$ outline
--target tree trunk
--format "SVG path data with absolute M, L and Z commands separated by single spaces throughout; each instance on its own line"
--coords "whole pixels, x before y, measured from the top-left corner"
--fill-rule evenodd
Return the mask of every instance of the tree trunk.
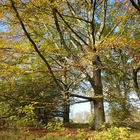
M 69 117 L 70 109 L 70 105 L 69 96 L 67 95 L 65 95 L 64 104 L 63 110 L 64 108 L 63 117 L 63 122 L 64 124 L 68 124 L 69 122 Z
M 105 121 L 104 109 L 103 104 L 103 99 L 96 99 L 98 100 L 94 101 L 94 127 L 92 127 L 96 130 L 100 128 L 101 126 L 101 124 L 102 126 Z
M 70 109 L 70 105 L 68 104 L 67 103 L 64 107 L 63 122 L 65 124 L 69 123 L 69 117 Z
M 92 107 L 91 105 L 92 109 L 91 110 L 95 109 L 94 110 L 93 115 L 94 119 L 92 120 L 94 120 L 92 125 L 92 129 L 95 129 L 96 130 L 100 128 L 103 124 L 105 121 L 105 119 L 104 107 L 103 103 L 104 103 L 103 98 L 98 98 L 98 96 L 103 96 L 103 91 L 101 77 L 101 69 L 97 68 L 99 69 L 93 71 L 93 75 L 94 73 L 93 78 L 94 83 L 93 87 L 94 91 L 94 96 L 96 97 L 97 95 L 97 99 L 93 101 L 93 106 L 91 103 Z

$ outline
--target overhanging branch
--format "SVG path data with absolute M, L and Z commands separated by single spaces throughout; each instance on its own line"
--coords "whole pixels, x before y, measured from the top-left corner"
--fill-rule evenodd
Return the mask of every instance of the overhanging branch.
M 75 97 L 83 99 L 87 99 L 89 101 L 95 101 L 95 100 L 103 98 L 103 96 L 99 96 L 89 97 L 84 96 L 75 94 L 70 94 L 71 97 Z

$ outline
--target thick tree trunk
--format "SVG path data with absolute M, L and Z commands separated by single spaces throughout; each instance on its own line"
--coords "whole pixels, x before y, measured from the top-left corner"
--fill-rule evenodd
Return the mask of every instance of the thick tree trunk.
M 103 99 L 96 99 L 98 100 L 94 101 L 94 127 L 92 127 L 96 130 L 100 128 L 101 126 L 101 124 L 102 126 L 105 121 L 104 109 L 103 104 Z
M 93 88 L 94 90 L 94 96 L 97 97 L 97 99 L 93 101 L 93 106 L 91 103 L 92 107 L 91 105 L 92 109 L 90 109 L 95 111 L 93 113 L 94 117 L 93 115 L 94 119 L 92 120 L 94 120 L 92 125 L 92 129 L 96 129 L 96 130 L 100 128 L 103 124 L 105 121 L 105 119 L 104 107 L 103 103 L 104 103 L 103 98 L 100 98 L 102 96 L 103 97 L 103 91 L 101 77 L 101 69 L 96 69 L 98 70 L 94 70 L 93 73 L 94 74 L 93 78 L 94 84 Z M 99 99 L 98 96 L 99 96 L 100 96 Z

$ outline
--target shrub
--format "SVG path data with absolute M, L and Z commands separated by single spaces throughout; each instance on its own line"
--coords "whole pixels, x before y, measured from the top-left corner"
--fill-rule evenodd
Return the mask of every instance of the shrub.
M 100 132 L 97 134 L 96 135 L 93 139 L 94 140 L 127 140 L 129 138 L 130 134 L 130 129 L 128 128 L 118 127 L 120 128 L 116 127 L 110 127 L 112 128 L 108 128 L 107 130 Z
M 49 130 L 65 130 L 63 122 L 61 121 L 55 120 L 57 121 L 51 122 L 50 121 L 47 125 L 47 126 L 44 127 L 47 128 Z
M 77 129 L 76 136 L 76 138 L 83 138 L 85 135 L 86 137 L 86 135 L 85 131 L 81 129 Z

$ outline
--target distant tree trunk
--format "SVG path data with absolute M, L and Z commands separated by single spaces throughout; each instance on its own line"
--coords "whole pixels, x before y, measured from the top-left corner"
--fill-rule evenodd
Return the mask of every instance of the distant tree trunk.
M 139 82 L 138 78 L 138 74 L 140 71 L 140 67 L 136 67 L 138 68 L 133 69 L 133 81 L 135 90 L 137 93 L 137 95 L 140 99 L 140 90 L 139 84 L 138 80 Z
M 68 104 L 67 103 L 64 107 L 63 122 L 65 124 L 69 123 L 69 117 L 70 109 L 70 105 Z
M 48 115 L 45 109 L 46 108 L 37 108 L 35 112 L 36 114 L 36 119 L 38 123 L 42 123 L 44 126 L 44 124 L 47 125 L 48 123 Z
M 70 109 L 70 105 L 69 96 L 67 95 L 65 95 L 64 103 L 63 110 L 63 123 L 65 124 L 69 123 L 69 119 Z M 67 92 L 67 94 L 68 94 L 68 93 Z

